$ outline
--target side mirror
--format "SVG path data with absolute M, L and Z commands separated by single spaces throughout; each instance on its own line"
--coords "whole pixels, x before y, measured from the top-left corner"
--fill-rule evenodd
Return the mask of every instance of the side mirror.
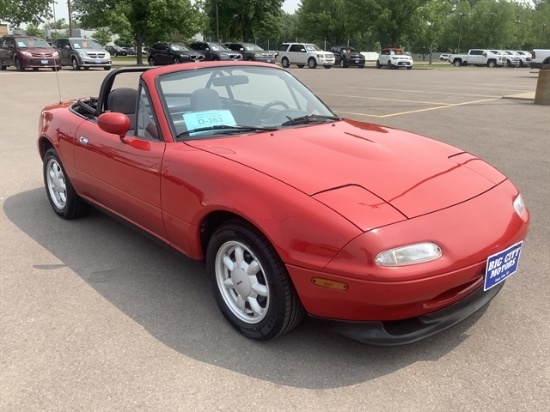
M 306 50 L 304 49 L 300 49 L 300 52 L 304 52 L 305 54 Z
M 208 47 L 204 50 L 209 51 L 210 51 L 210 47 L 209 49 Z
M 65 45 L 64 47 L 65 49 L 69 49 L 70 51 L 70 45 Z
M 487 57 L 487 53 L 485 52 L 483 52 L 483 56 L 486 57 Z
M 125 138 L 126 134 L 130 129 L 130 119 L 125 114 L 116 112 L 108 112 L 100 115 L 97 120 L 98 125 L 100 129 L 108 133 L 117 135 L 121 138 Z

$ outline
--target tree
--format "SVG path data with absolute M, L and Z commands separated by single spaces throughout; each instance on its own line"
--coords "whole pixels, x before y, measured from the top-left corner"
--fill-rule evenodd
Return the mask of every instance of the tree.
M 16 26 L 18 26 L 24 23 L 30 23 L 38 25 L 45 19 L 51 17 L 52 13 L 51 4 L 51 0 L 0 0 L 0 19 L 8 22 Z
M 143 64 L 142 47 L 147 40 L 151 42 L 168 39 L 177 34 L 190 37 L 199 32 L 201 28 L 199 12 L 197 5 L 192 5 L 189 0 L 135 0 L 131 1 L 123 0 L 73 0 L 73 9 L 78 15 L 83 27 L 109 27 L 112 33 L 132 33 L 137 47 L 137 64 Z
M 108 30 L 101 28 L 94 32 L 91 37 L 103 46 L 104 46 L 109 43 L 112 39 L 111 34 Z
M 269 38 L 275 38 L 279 37 L 282 31 L 282 9 L 283 0 L 204 0 L 202 7 L 208 20 L 207 25 L 207 35 L 211 35 L 217 41 L 234 39 L 232 40 L 250 41 L 254 42 L 258 35 Z
M 44 37 L 44 31 L 42 30 L 37 26 L 31 23 L 29 24 L 28 24 L 25 30 L 27 35 L 29 36 Z

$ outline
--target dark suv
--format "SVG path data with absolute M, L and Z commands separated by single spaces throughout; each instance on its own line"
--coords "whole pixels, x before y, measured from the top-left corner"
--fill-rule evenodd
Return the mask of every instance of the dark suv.
M 5 71 L 7 67 L 13 65 L 19 71 L 23 71 L 27 68 L 31 68 L 36 71 L 40 68 L 50 68 L 55 71 L 61 69 L 61 63 L 58 52 L 44 40 L 37 37 L 13 35 L 7 35 L 0 39 L 0 69 Z
M 336 46 L 332 47 L 330 51 L 334 54 L 335 58 L 335 64 L 337 64 L 342 68 L 347 68 L 351 66 L 356 66 L 360 68 L 364 68 L 365 64 L 365 56 L 363 55 L 352 47 L 346 46 Z
M 250 61 L 256 61 L 270 63 L 275 63 L 276 53 L 262 50 L 262 48 L 255 44 L 251 43 L 244 43 L 230 42 L 228 43 L 223 43 L 226 47 L 234 51 L 241 53 L 243 57 L 243 60 Z
M 159 42 L 151 46 L 148 51 L 148 64 L 152 66 L 194 62 L 203 60 L 205 56 L 201 53 L 193 50 L 184 44 L 183 43 Z
M 206 60 L 210 61 L 227 60 L 242 60 L 243 56 L 240 52 L 236 52 L 228 48 L 221 43 L 213 42 L 195 42 L 190 45 L 191 48 L 204 54 Z

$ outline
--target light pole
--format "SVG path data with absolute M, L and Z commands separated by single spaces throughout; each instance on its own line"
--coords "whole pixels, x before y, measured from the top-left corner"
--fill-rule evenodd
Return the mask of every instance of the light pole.
M 216 41 L 218 42 L 220 41 L 219 30 L 219 25 L 218 8 L 218 4 L 216 1 L 216 7 L 215 12 L 216 10 L 216 34 L 217 36 Z
M 542 31 L 541 35 L 540 46 L 538 47 L 542 48 L 543 46 L 544 37 L 545 31 L 547 25 L 545 22 L 542 26 Z
M 459 13 L 459 19 L 460 17 L 459 24 L 459 32 L 457 50 L 457 54 L 460 53 L 460 44 L 461 40 L 462 24 L 463 18 L 465 14 L 463 13 Z

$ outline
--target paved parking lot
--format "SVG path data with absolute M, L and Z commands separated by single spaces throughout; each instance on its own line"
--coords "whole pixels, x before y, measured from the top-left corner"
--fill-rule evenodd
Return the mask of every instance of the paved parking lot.
M 77 96 L 96 95 L 105 71 L 0 72 L 0 167 L 2 208 L 0 238 L 0 411 L 196 411 L 227 410 L 250 411 L 547 411 L 550 397 L 550 165 L 550 107 L 535 106 L 532 101 L 501 98 L 535 91 L 537 76 L 528 69 L 461 68 L 437 70 L 315 69 L 293 69 L 289 71 L 298 77 L 341 116 L 401 128 L 461 147 L 489 161 L 511 178 L 521 190 L 532 213 L 532 226 L 521 257 L 520 268 L 486 310 L 441 334 L 410 346 L 387 349 L 360 345 L 325 332 L 314 321 L 306 320 L 299 328 L 277 340 L 263 344 L 247 340 L 232 330 L 215 307 L 200 264 L 192 262 L 98 212 L 78 221 L 66 222 L 54 216 L 43 191 L 41 164 L 35 145 L 39 110 L 46 104 Z

